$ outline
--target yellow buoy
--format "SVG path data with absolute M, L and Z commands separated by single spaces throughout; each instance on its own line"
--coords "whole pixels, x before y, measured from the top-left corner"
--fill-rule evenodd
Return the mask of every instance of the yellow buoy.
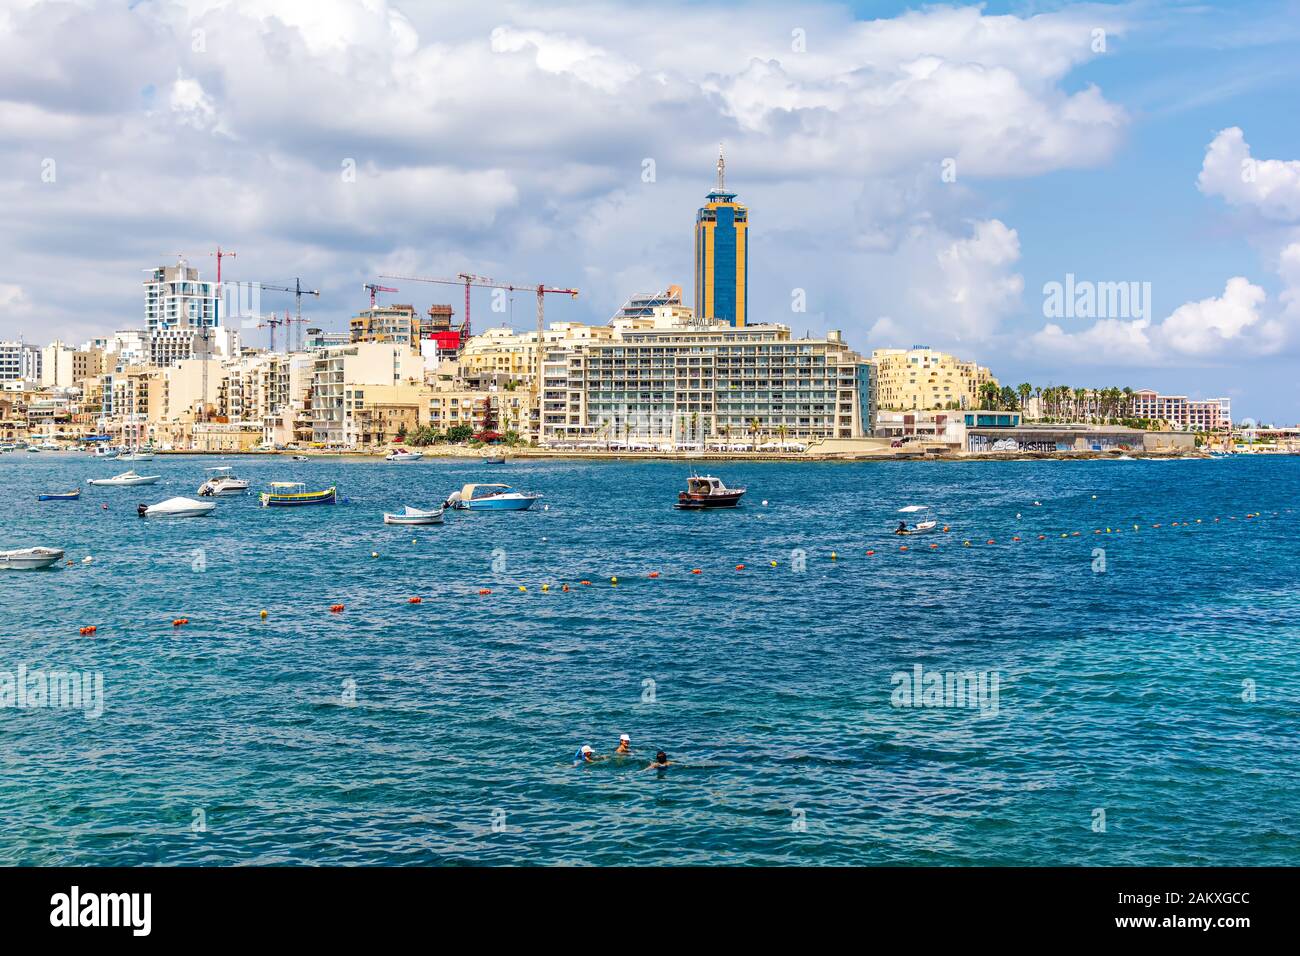
M 618 583 L 618 579 L 616 576 L 612 576 L 610 580 L 611 585 L 615 585 Z
M 268 612 L 265 610 L 261 610 L 260 615 L 261 618 L 264 619 L 268 617 Z
M 378 552 L 372 552 L 371 555 L 372 559 L 374 558 L 378 558 L 379 555 Z
M 527 590 L 526 587 L 521 585 L 522 586 L 518 586 L 518 590 L 521 592 L 525 592 Z
M 837 560 L 837 553 L 833 551 L 832 551 L 830 556 L 832 561 L 833 560 Z

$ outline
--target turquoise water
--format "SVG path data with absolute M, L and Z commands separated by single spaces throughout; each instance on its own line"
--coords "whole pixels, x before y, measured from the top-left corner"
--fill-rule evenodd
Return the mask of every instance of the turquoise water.
M 283 478 L 338 488 L 346 504 L 297 510 L 259 509 L 255 498 L 221 499 L 212 519 L 139 520 L 134 505 L 194 492 L 212 458 L 161 458 L 135 467 L 165 477 L 152 489 L 87 489 L 85 480 L 121 469 L 83 456 L 44 454 L 0 458 L 0 548 L 46 544 L 65 548 L 74 566 L 38 573 L 0 572 L 0 670 L 59 668 L 103 673 L 104 712 L 96 719 L 68 709 L 0 709 L 0 864 L 700 864 L 1300 864 L 1300 813 L 1295 726 L 1300 650 L 1300 543 L 1295 532 L 1300 460 L 795 464 L 735 463 L 717 473 L 751 489 L 737 512 L 688 513 L 670 507 L 689 469 L 678 463 L 530 463 L 232 460 L 256 487 Z M 530 513 L 453 515 L 443 527 L 386 528 L 381 511 L 432 505 L 468 480 L 505 481 L 547 496 Z M 994 709 L 893 707 L 894 674 L 975 671 L 1000 681 Z M 888 534 L 899 506 L 934 504 L 951 532 L 905 543 Z M 623 731 L 632 735 L 635 758 L 573 767 L 579 744 L 608 754 Z M 81 502 L 37 504 L 35 494 L 81 484 Z M 642 773 L 648 755 L 662 746 L 677 766 Z

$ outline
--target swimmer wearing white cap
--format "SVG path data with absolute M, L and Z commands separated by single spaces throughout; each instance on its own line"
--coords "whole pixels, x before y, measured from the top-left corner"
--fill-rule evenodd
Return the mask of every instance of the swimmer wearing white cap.
M 626 755 L 631 753 L 631 743 L 629 734 L 623 733 L 620 737 L 619 743 L 614 752 L 615 754 Z

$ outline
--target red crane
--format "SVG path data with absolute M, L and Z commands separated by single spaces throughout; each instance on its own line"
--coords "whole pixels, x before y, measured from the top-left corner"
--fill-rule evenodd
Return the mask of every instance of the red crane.
M 376 305 L 376 293 L 383 292 L 396 293 L 398 289 L 371 283 L 363 284 L 363 288 L 369 292 L 370 300 L 370 308 L 374 309 Z
M 578 289 L 553 287 L 542 284 L 507 283 L 480 276 L 462 273 L 455 279 L 447 279 L 415 276 L 381 275 L 380 278 L 396 279 L 444 284 L 465 284 L 467 302 L 466 317 L 466 328 L 468 328 L 468 296 L 470 286 L 498 288 L 512 292 L 519 291 L 533 291 L 537 298 L 537 359 L 532 389 L 533 411 L 537 416 L 538 431 L 540 435 L 541 412 L 539 398 L 543 358 L 544 300 L 545 294 L 568 294 L 574 299 L 580 294 Z

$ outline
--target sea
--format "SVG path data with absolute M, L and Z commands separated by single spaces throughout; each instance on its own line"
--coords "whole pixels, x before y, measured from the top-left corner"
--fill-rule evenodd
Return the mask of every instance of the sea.
M 168 456 L 125 465 L 75 453 L 11 453 L 0 456 L 0 548 L 62 547 L 67 562 L 45 571 L 0 571 L 0 865 L 1294 865 L 1300 862 L 1300 782 L 1296 727 L 1300 701 L 1300 458 L 1247 456 L 1227 459 L 697 463 L 747 493 L 736 510 L 685 512 L 672 507 L 693 466 L 680 461 L 514 461 L 501 465 L 435 457 L 404 465 L 357 458 Z M 230 465 L 258 491 L 274 480 L 339 489 L 336 506 L 262 509 L 255 495 L 221 499 L 206 519 L 140 519 L 136 505 L 194 493 L 209 467 Z M 525 513 L 451 512 L 442 526 L 386 527 L 383 512 L 435 506 L 467 482 L 500 482 L 544 496 Z M 892 535 L 907 505 L 928 506 L 940 524 L 931 536 Z M 157 485 L 125 489 L 86 485 L 129 467 L 162 477 Z M 77 488 L 80 501 L 37 502 L 37 494 Z M 621 734 L 631 737 L 631 755 L 612 756 Z M 600 759 L 574 762 L 584 744 Z M 660 749 L 670 766 L 649 768 Z

